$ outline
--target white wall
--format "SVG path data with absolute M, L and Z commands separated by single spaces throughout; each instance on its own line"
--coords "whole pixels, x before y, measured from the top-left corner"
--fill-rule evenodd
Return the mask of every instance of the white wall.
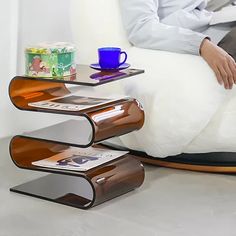
M 69 13 L 70 9 L 70 0 L 42 0 L 38 1 L 34 0 L 20 0 L 19 9 L 19 33 L 18 56 L 18 73 L 24 73 L 24 48 L 29 45 L 34 44 L 39 42 L 50 41 L 66 41 L 71 42 L 72 38 L 71 31 L 70 17 Z
M 0 26 L 1 32 L 0 51 L 1 55 L 0 60 L 1 71 L 0 102 L 0 137 L 6 136 L 11 132 L 11 128 L 13 121 L 13 109 L 10 104 L 8 97 L 8 85 L 12 76 L 16 73 L 16 67 L 17 45 L 17 20 L 18 14 L 17 16 L 18 9 L 17 0 L 11 0 L 7 1 L 2 1 L 0 11 Z
M 71 33 L 69 19 L 70 0 L 42 0 L 38 1 L 34 0 L 1 0 L 0 17 L 1 36 L 0 47 L 1 56 L 0 60 L 1 70 L 0 103 L 0 137 L 16 134 L 50 124 L 60 119 L 60 117 L 53 115 L 18 111 L 10 102 L 8 96 L 8 85 L 11 79 L 16 73 L 20 74 L 24 74 L 24 49 L 27 45 L 43 41 L 71 41 Z

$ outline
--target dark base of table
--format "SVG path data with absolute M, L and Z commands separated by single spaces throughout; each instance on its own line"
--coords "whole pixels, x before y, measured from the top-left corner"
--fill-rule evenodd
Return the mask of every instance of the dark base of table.
M 31 196 L 50 201 L 70 206 L 84 209 L 89 208 L 92 203 L 93 199 L 93 190 L 91 186 L 86 179 L 75 176 L 64 175 L 54 174 L 50 174 L 45 176 L 31 181 L 17 186 L 10 189 L 10 191 L 26 195 Z

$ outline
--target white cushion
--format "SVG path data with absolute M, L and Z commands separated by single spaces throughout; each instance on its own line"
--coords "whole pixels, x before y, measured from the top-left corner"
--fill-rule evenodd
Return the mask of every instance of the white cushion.
M 89 63 L 96 62 L 97 58 L 97 48 L 105 46 L 117 46 L 125 49 L 130 46 L 123 28 L 120 12 L 119 5 L 119 0 L 71 0 L 71 19 L 73 38 L 78 48 L 78 63 Z
M 178 154 L 182 152 L 215 151 L 220 139 L 220 150 L 230 150 L 228 143 L 232 148 L 236 146 L 235 132 L 229 132 L 234 125 L 235 115 L 235 98 L 233 105 L 224 111 L 233 115 L 226 116 L 224 128 L 219 132 L 221 120 L 222 112 L 217 113 L 217 110 L 228 105 L 230 92 L 225 90 L 217 84 L 214 73 L 203 59 L 197 56 L 166 52 L 155 50 L 138 49 L 129 45 L 122 24 L 119 7 L 119 0 L 72 0 L 71 9 L 71 19 L 74 41 L 77 45 L 78 49 L 78 62 L 89 64 L 97 61 L 97 48 L 104 46 L 118 46 L 128 51 L 128 62 L 135 68 L 144 68 L 146 73 L 129 79 L 119 81 L 99 88 L 102 92 L 115 93 L 123 93 L 138 99 L 144 107 L 146 115 L 146 121 L 144 126 L 140 131 L 121 136 L 121 140 L 125 146 L 135 149 L 144 151 L 150 155 L 158 157 L 162 157 Z M 235 96 L 235 89 L 230 93 Z M 215 113 L 219 115 L 213 119 Z M 208 142 L 209 139 L 215 140 L 212 142 Z M 225 134 L 225 138 L 222 138 L 222 134 Z

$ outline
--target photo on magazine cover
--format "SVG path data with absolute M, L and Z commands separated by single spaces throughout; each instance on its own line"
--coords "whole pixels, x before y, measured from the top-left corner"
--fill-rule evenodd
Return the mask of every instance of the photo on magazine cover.
M 65 151 L 66 152 L 59 153 L 48 158 L 33 162 L 32 163 L 33 165 L 38 166 L 50 168 L 62 169 L 66 170 L 85 171 L 103 164 L 116 159 L 128 153 L 128 151 L 123 151 L 104 149 L 91 147 L 87 148 L 82 148 L 72 147 Z

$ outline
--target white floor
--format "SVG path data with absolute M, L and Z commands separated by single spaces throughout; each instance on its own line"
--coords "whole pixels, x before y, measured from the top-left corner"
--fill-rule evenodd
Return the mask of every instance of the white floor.
M 1 155 L 0 158 L 0 236 L 94 236 L 115 236 L 119 235 L 124 236 L 167 236 L 173 236 L 178 235 L 185 236 L 190 236 L 194 235 L 199 236 L 230 236 L 236 235 L 236 176 L 230 175 L 221 175 L 200 173 L 145 166 L 146 175 L 144 184 L 137 190 L 117 198 L 99 206 L 86 211 L 65 206 L 30 197 L 9 192 L 9 188 L 42 175 L 36 172 L 21 170 L 14 166 L 10 159 L 8 152 L 8 147 L 9 139 L 1 139 L 0 144 Z

